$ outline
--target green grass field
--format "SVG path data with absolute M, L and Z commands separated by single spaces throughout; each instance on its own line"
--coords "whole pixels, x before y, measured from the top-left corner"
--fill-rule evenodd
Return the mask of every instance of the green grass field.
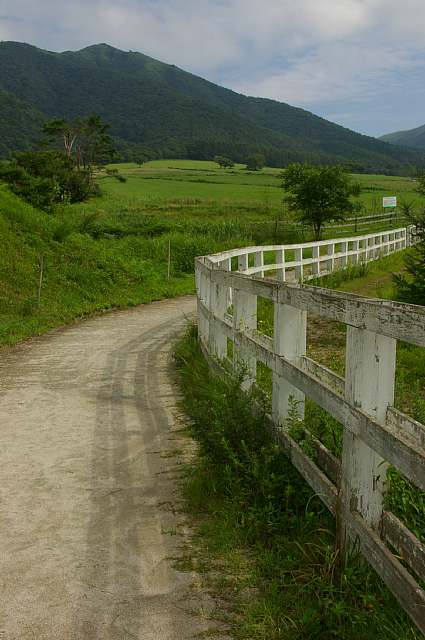
M 281 170 L 267 169 L 257 172 L 248 172 L 241 165 L 224 171 L 212 162 L 163 160 L 148 163 L 140 167 L 133 164 L 116 165 L 127 181 L 122 183 L 101 173 L 98 177 L 103 195 L 82 204 L 63 207 L 52 215 L 36 211 L 12 195 L 5 186 L 0 187 L 0 224 L 3 246 L 0 262 L 0 343 L 12 344 L 24 338 L 70 321 L 74 318 L 108 308 L 126 306 L 158 298 L 194 292 L 193 261 L 195 256 L 235 247 L 258 244 L 304 242 L 313 239 L 310 229 L 288 224 L 290 217 L 282 202 Z M 381 176 L 357 176 L 366 185 L 363 197 L 366 203 L 378 194 L 404 196 L 410 199 L 414 197 L 414 184 L 411 180 Z M 38 277 L 38 260 L 41 255 L 45 260 L 45 272 L 40 306 L 35 305 Z M 328 229 L 327 237 L 353 234 L 353 228 Z M 374 223 L 357 231 L 363 232 L 382 229 L 388 226 Z M 171 252 L 171 279 L 167 277 L 169 248 Z
M 148 208 L 156 203 L 171 206 L 177 202 L 186 207 L 187 212 L 194 211 L 201 206 L 213 206 L 213 212 L 219 215 L 226 215 L 232 206 L 234 212 L 255 206 L 255 216 L 278 215 L 288 215 L 282 203 L 284 193 L 281 187 L 281 178 L 282 170 L 267 168 L 257 172 L 247 172 L 243 165 L 236 165 L 231 169 L 221 169 L 213 162 L 174 160 L 151 161 L 140 167 L 134 164 L 111 165 L 128 178 L 128 184 L 121 184 L 109 178 L 102 179 L 106 198 L 118 195 Z M 359 182 L 363 190 L 360 200 L 364 206 L 363 215 L 382 213 L 382 197 L 393 195 L 408 201 L 415 200 L 418 204 L 425 204 L 425 198 L 420 198 L 415 192 L 415 183 L 412 179 L 389 176 L 367 175 L 353 175 L 354 179 Z M 225 208 L 221 214 L 216 205 L 221 205 Z

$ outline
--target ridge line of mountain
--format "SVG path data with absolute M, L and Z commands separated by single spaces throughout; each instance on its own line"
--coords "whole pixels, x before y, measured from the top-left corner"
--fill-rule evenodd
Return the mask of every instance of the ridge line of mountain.
M 284 166 L 293 161 L 320 163 L 346 163 L 356 171 L 388 173 L 410 173 L 415 166 L 425 165 L 425 154 L 417 150 L 401 147 L 354 132 L 303 109 L 269 99 L 245 96 L 138 52 L 125 52 L 105 43 L 87 46 L 78 51 L 49 52 L 28 43 L 0 42 L 0 155 L 6 156 L 13 150 L 33 147 L 40 134 L 42 121 L 55 117 L 73 118 L 96 113 L 111 124 L 111 132 L 124 159 L 131 160 L 150 152 L 158 157 L 174 157 L 200 159 L 211 159 L 217 154 L 229 156 L 236 161 L 242 161 L 252 153 L 262 153 L 270 166 Z

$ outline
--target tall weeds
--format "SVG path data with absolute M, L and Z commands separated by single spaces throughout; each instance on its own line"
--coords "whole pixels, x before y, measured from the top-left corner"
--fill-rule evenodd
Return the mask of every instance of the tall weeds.
M 301 640 L 337 638 L 341 640 L 418 640 L 422 637 L 413 627 L 392 596 L 370 568 L 353 554 L 343 572 L 339 571 L 334 542 L 335 536 L 333 519 L 274 442 L 266 427 L 260 396 L 240 393 L 240 377 L 218 378 L 211 373 L 198 348 L 196 330 L 192 326 L 176 348 L 175 357 L 184 396 L 184 407 L 189 418 L 191 434 L 199 442 L 199 458 L 188 474 L 185 487 L 188 509 L 198 517 L 200 561 L 216 575 L 213 585 L 228 601 L 228 620 L 235 638 L 263 640 Z M 260 408 L 253 412 L 253 399 Z

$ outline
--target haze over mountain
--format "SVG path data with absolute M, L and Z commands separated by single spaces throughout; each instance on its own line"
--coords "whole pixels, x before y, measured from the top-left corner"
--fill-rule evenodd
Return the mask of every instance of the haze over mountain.
M 422 125 L 413 129 L 400 131 L 383 135 L 380 139 L 386 142 L 396 145 L 400 145 L 418 149 L 425 152 L 425 125 Z
M 0 154 L 5 155 L 10 151 L 33 145 L 38 138 L 42 122 L 53 117 L 71 118 L 96 113 L 112 125 L 111 131 L 124 158 L 136 157 L 142 145 L 148 147 L 164 157 L 212 158 L 215 154 L 224 154 L 242 162 L 250 152 L 263 152 L 269 165 L 282 166 L 291 161 L 336 162 L 353 163 L 357 170 L 397 173 L 407 171 L 414 165 L 425 165 L 425 155 L 412 149 L 402 148 L 362 135 L 318 117 L 307 111 L 269 99 L 247 97 L 214 84 L 171 65 L 167 65 L 140 53 L 122 51 L 105 44 L 96 45 L 74 52 L 52 53 L 23 43 L 0 42 Z

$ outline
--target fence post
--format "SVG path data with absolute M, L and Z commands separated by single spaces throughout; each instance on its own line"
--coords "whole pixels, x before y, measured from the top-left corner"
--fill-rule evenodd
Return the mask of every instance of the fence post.
M 335 245 L 332 243 L 327 246 L 327 253 L 329 257 L 329 261 L 327 261 L 327 271 L 332 272 L 334 271 L 334 266 L 335 260 L 334 256 L 335 250 Z
M 274 302 L 274 354 L 283 356 L 290 361 L 296 363 L 306 352 L 307 312 L 285 304 Z M 273 376 L 272 411 L 273 420 L 284 427 L 290 407 L 289 400 L 291 396 L 297 404 L 298 413 L 303 419 L 305 398 L 304 394 L 274 371 Z
M 227 356 L 227 336 L 224 332 L 219 320 L 224 320 L 228 304 L 228 288 L 214 281 L 214 272 L 212 272 L 210 286 L 210 307 L 214 314 L 214 318 L 210 321 L 209 334 L 209 342 L 211 354 L 220 359 L 225 359 Z
M 285 262 L 285 250 L 283 249 L 278 249 L 280 250 L 276 250 L 275 261 L 276 259 L 276 264 L 280 265 L 284 265 L 282 267 L 277 269 L 276 274 L 276 279 L 280 281 L 285 281 L 286 279 Z
M 264 266 L 264 254 L 262 250 L 260 251 L 255 253 L 254 258 L 254 266 L 256 267 L 260 267 Z M 258 277 L 264 278 L 264 271 L 260 271 L 255 275 Z
M 238 271 L 245 271 L 247 268 L 248 270 L 248 254 L 245 253 L 238 256 Z
M 360 261 L 359 250 L 360 252 L 360 244 L 358 240 L 357 241 L 353 241 L 352 246 L 352 250 L 356 252 L 352 257 L 352 261 L 354 264 L 358 264 Z
M 299 263 L 295 268 L 295 275 L 296 281 L 301 282 L 303 281 L 303 252 L 302 248 L 298 248 L 294 250 L 295 262 Z
M 388 234 L 384 234 L 382 237 L 383 249 L 383 255 L 388 255 L 389 251 L 388 242 Z
M 252 331 L 257 329 L 257 296 L 238 289 L 233 289 L 233 362 L 235 370 L 241 366 L 245 369 L 245 376 L 242 385 L 242 389 L 247 390 L 256 382 L 256 357 L 254 347 L 246 346 L 242 345 L 237 332 Z
M 395 368 L 396 356 L 396 340 L 365 330 L 347 326 L 346 370 L 345 397 L 349 403 L 361 409 L 381 424 L 385 424 L 387 409 L 394 401 Z M 373 529 L 378 530 L 381 520 L 386 479 L 387 465 L 383 459 L 357 436 L 350 432 L 345 424 L 343 440 L 341 479 L 339 538 L 343 550 L 348 540 L 347 530 L 351 511 L 357 511 Z
M 343 268 L 347 266 L 348 262 L 348 258 L 346 254 L 347 254 L 348 248 L 348 242 L 342 242 L 340 246 L 342 255 L 341 260 L 341 267 Z
M 317 245 L 312 247 L 312 258 L 314 261 L 312 264 L 312 273 L 315 277 L 320 275 L 320 247 L 321 246 Z
M 203 270 L 199 270 L 198 283 L 198 307 L 199 329 L 199 335 L 201 340 L 205 347 L 208 347 L 209 341 L 209 335 L 210 323 L 208 314 L 210 310 L 210 282 L 211 274 Z
M 226 258 L 226 259 L 220 262 L 220 267 L 226 271 L 231 272 L 232 270 L 232 262 L 231 258 Z M 230 307 L 232 304 L 232 287 L 227 287 L 227 307 Z

